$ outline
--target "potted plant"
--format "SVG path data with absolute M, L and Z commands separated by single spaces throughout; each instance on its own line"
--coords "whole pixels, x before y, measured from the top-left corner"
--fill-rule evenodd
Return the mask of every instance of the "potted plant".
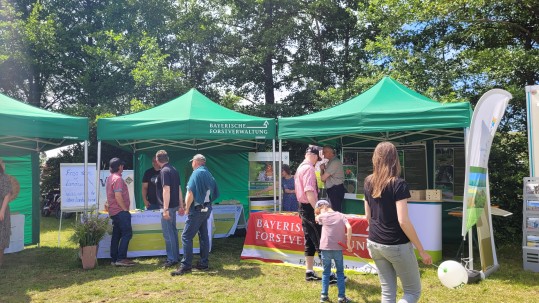
M 106 233 L 110 232 L 109 218 L 104 216 L 100 217 L 96 214 L 89 213 L 82 216 L 81 221 L 76 221 L 74 225 L 74 231 L 69 240 L 74 243 L 80 245 L 80 255 L 84 269 L 91 269 L 95 267 L 96 263 L 97 246 L 101 239 L 102 240 Z

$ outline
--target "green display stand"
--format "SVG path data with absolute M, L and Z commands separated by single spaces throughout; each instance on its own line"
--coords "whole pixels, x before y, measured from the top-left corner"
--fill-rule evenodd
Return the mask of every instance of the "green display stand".
M 343 213 L 348 214 L 353 214 L 364 215 L 365 213 L 364 202 L 363 200 L 351 199 L 344 199 L 343 204 Z

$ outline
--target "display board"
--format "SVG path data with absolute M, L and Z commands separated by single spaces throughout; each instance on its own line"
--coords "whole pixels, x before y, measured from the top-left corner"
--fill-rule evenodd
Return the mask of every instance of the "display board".
M 61 205 L 62 211 L 67 212 L 84 211 L 84 163 L 61 163 L 60 168 L 60 175 Z M 108 171 L 100 171 L 99 186 L 99 196 L 98 203 L 96 203 L 96 196 L 95 175 L 96 171 L 95 164 L 88 163 L 88 209 L 95 207 L 102 211 L 107 200 L 106 195 L 106 181 L 111 172 Z M 135 204 L 134 170 L 123 170 L 122 177 L 128 186 L 130 201 L 130 209 L 135 209 L 136 203 Z
M 248 154 L 249 166 L 249 196 L 258 197 L 273 197 L 274 195 L 273 189 L 274 185 L 274 175 L 277 179 L 279 175 L 278 169 L 280 167 L 278 158 L 280 154 L 269 152 L 251 152 Z M 289 164 L 289 152 L 282 152 L 282 156 L 281 160 L 282 164 Z M 278 182 L 276 187 L 278 191 L 279 182 Z M 273 158 L 275 154 L 275 162 Z
M 464 192 L 465 174 L 465 149 L 463 143 L 434 143 L 434 188 L 442 190 L 442 198 L 444 199 L 462 201 L 462 196 Z
M 535 272 L 539 272 L 539 177 L 527 177 L 523 179 L 523 238 L 522 242 L 523 250 L 523 266 L 525 270 L 530 270 Z
M 134 170 L 124 170 L 122 173 L 122 178 L 126 183 L 128 187 L 129 194 L 130 200 L 130 210 L 134 210 L 136 207 L 134 179 Z M 110 171 L 100 171 L 99 192 L 99 210 L 102 211 L 104 210 L 104 207 L 107 200 L 106 193 L 106 181 L 110 175 Z
M 343 153 L 343 167 L 345 175 L 344 185 L 348 193 L 355 194 L 364 194 L 364 189 L 363 187 L 365 178 L 372 173 L 372 157 L 374 148 L 355 148 L 353 149 L 345 149 Z M 426 147 L 422 144 L 414 145 L 396 146 L 401 164 L 401 177 L 407 181 L 411 190 L 423 190 L 427 188 L 427 166 Z
M 84 210 L 85 204 L 85 188 L 84 184 L 85 172 L 85 167 L 84 163 L 60 163 L 60 180 L 61 202 L 61 208 L 63 212 L 76 211 L 80 211 Z M 88 163 L 88 181 L 87 185 L 88 191 L 88 201 L 87 205 L 89 209 L 96 206 L 96 188 L 95 183 L 96 163 Z

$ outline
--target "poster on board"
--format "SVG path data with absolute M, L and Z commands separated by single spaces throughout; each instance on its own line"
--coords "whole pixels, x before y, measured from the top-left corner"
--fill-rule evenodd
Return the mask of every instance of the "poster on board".
M 61 163 L 60 168 L 60 174 L 61 206 L 63 211 L 67 212 L 84 211 L 84 163 Z M 102 211 L 107 200 L 106 195 L 106 181 L 110 174 L 109 170 L 100 171 L 99 186 L 99 198 L 96 204 L 96 188 L 95 183 L 96 165 L 88 163 L 88 209 L 95 207 Z M 130 210 L 135 209 L 136 204 L 134 192 L 135 191 L 134 182 L 134 170 L 123 170 L 122 177 L 128 185 L 130 200 Z
M 60 179 L 61 205 L 62 211 L 66 212 L 83 211 L 85 206 L 85 188 L 84 184 L 85 172 L 85 167 L 84 163 L 60 163 Z M 89 209 L 96 206 L 96 195 L 95 176 L 96 168 L 95 170 L 96 163 L 88 163 L 88 182 L 87 186 L 88 190 L 88 201 L 87 205 Z
M 130 200 L 130 209 L 133 210 L 136 208 L 135 194 L 134 177 L 134 170 L 124 170 L 122 173 L 122 178 L 126 183 L 128 187 Z M 111 173 L 107 170 L 102 170 L 100 172 L 99 187 L 100 185 L 99 192 L 99 210 L 102 211 L 104 210 L 104 206 L 107 200 L 106 193 L 106 182 Z
M 275 153 L 276 160 L 274 164 L 273 159 L 273 152 L 250 152 L 248 156 L 249 158 L 249 196 L 256 197 L 273 197 L 274 177 L 274 172 L 276 178 L 280 177 L 278 172 L 279 166 L 278 158 L 279 154 Z M 282 164 L 289 164 L 289 152 L 282 152 Z

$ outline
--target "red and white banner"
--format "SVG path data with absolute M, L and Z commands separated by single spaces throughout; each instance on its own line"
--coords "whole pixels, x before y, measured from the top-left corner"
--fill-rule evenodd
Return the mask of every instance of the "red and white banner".
M 304 245 L 304 235 L 300 218 L 297 213 L 277 213 L 260 212 L 256 213 L 251 213 L 248 223 L 247 233 L 241 257 L 242 260 L 255 260 L 273 263 L 279 263 L 302 266 L 305 266 Z M 368 234 L 368 225 L 367 220 L 362 216 L 346 215 L 352 227 L 352 240 L 353 250 L 351 253 L 343 249 L 345 270 L 354 270 L 364 272 L 372 272 L 371 267 L 364 262 L 372 263 L 366 245 Z M 322 267 L 319 258 L 315 258 L 315 266 Z M 364 261 L 353 254 L 356 254 L 365 259 Z

